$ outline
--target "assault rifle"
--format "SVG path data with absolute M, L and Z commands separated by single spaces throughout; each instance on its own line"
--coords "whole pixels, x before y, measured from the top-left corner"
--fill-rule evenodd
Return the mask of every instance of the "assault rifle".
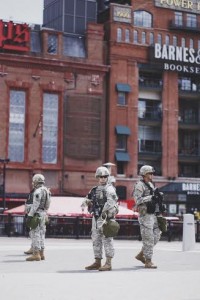
M 88 206 L 88 211 L 93 214 L 96 219 L 99 218 L 102 212 L 104 205 L 106 201 L 106 199 L 105 195 L 103 195 L 103 199 L 97 199 L 96 191 L 97 187 L 94 187 L 89 193 L 87 197 L 89 197 L 87 198 L 92 201 L 91 202 L 90 206 Z
M 154 212 L 158 213 L 162 213 L 166 211 L 166 207 L 163 203 L 164 197 L 164 195 L 161 191 L 160 193 L 157 187 L 153 192 L 153 195 L 152 200 L 155 201 L 157 208 L 156 206 L 156 211 Z

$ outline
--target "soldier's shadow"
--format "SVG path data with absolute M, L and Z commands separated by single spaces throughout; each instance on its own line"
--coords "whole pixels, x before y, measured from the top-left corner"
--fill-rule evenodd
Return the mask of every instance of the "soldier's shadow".
M 78 273 L 79 274 L 83 273 L 83 274 L 87 273 L 88 274 L 92 274 L 94 275 L 96 273 L 100 274 L 106 271 L 90 270 L 91 271 L 85 270 L 60 270 L 62 271 L 57 271 L 57 273 L 63 273 L 74 274 Z M 144 269 L 144 267 L 140 266 L 134 266 L 136 267 L 122 268 L 118 268 L 112 269 L 112 274 L 113 272 L 130 271 L 136 271 L 142 269 Z
M 25 262 L 27 257 L 26 255 L 22 254 L 17 254 L 19 255 L 15 254 L 15 255 L 10 254 L 5 256 L 8 257 L 12 258 L 13 257 L 13 259 L 12 259 L 6 260 L 1 261 L 4 263 L 18 263 Z M 14 259 L 14 258 L 17 258 L 18 257 L 19 259 Z M 24 260 L 23 260 L 20 258 L 24 258 Z

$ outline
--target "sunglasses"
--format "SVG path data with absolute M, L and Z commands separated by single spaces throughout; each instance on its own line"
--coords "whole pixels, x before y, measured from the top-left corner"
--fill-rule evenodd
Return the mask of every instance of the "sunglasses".
M 104 176 L 98 176 L 101 178 L 108 178 L 108 176 L 106 175 Z

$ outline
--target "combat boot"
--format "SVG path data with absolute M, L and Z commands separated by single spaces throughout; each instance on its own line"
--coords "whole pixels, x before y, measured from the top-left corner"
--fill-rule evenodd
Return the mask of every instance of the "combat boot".
M 85 267 L 86 270 L 99 270 L 99 269 L 101 266 L 101 259 L 97 258 L 95 258 L 95 262 L 94 263 L 90 265 Z
M 142 249 L 135 257 L 136 259 L 140 261 L 144 264 L 145 264 L 146 260 L 143 252 Z
M 145 266 L 145 268 L 150 268 L 155 269 L 158 267 L 152 263 L 151 259 L 146 259 Z
M 33 251 L 32 246 L 29 250 L 25 251 L 24 250 L 24 254 L 30 255 L 28 254 L 33 254 Z
M 100 267 L 99 270 L 100 271 L 108 271 L 112 270 L 111 261 L 112 258 L 108 257 L 106 259 L 106 264 L 105 262 L 104 266 Z
M 40 251 L 34 251 L 33 255 L 27 258 L 26 261 L 40 261 L 41 259 L 39 252 Z
M 41 249 L 39 252 L 41 259 L 41 260 L 45 260 L 44 251 L 44 249 Z

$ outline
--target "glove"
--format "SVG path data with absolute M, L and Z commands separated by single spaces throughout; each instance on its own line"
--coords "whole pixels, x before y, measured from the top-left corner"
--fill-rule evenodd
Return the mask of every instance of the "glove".
M 102 219 L 106 219 L 107 217 L 107 216 L 106 212 L 103 212 L 102 215 Z
M 152 204 L 156 204 L 159 203 L 159 197 L 157 195 L 153 195 L 152 198 L 151 202 L 152 200 Z

